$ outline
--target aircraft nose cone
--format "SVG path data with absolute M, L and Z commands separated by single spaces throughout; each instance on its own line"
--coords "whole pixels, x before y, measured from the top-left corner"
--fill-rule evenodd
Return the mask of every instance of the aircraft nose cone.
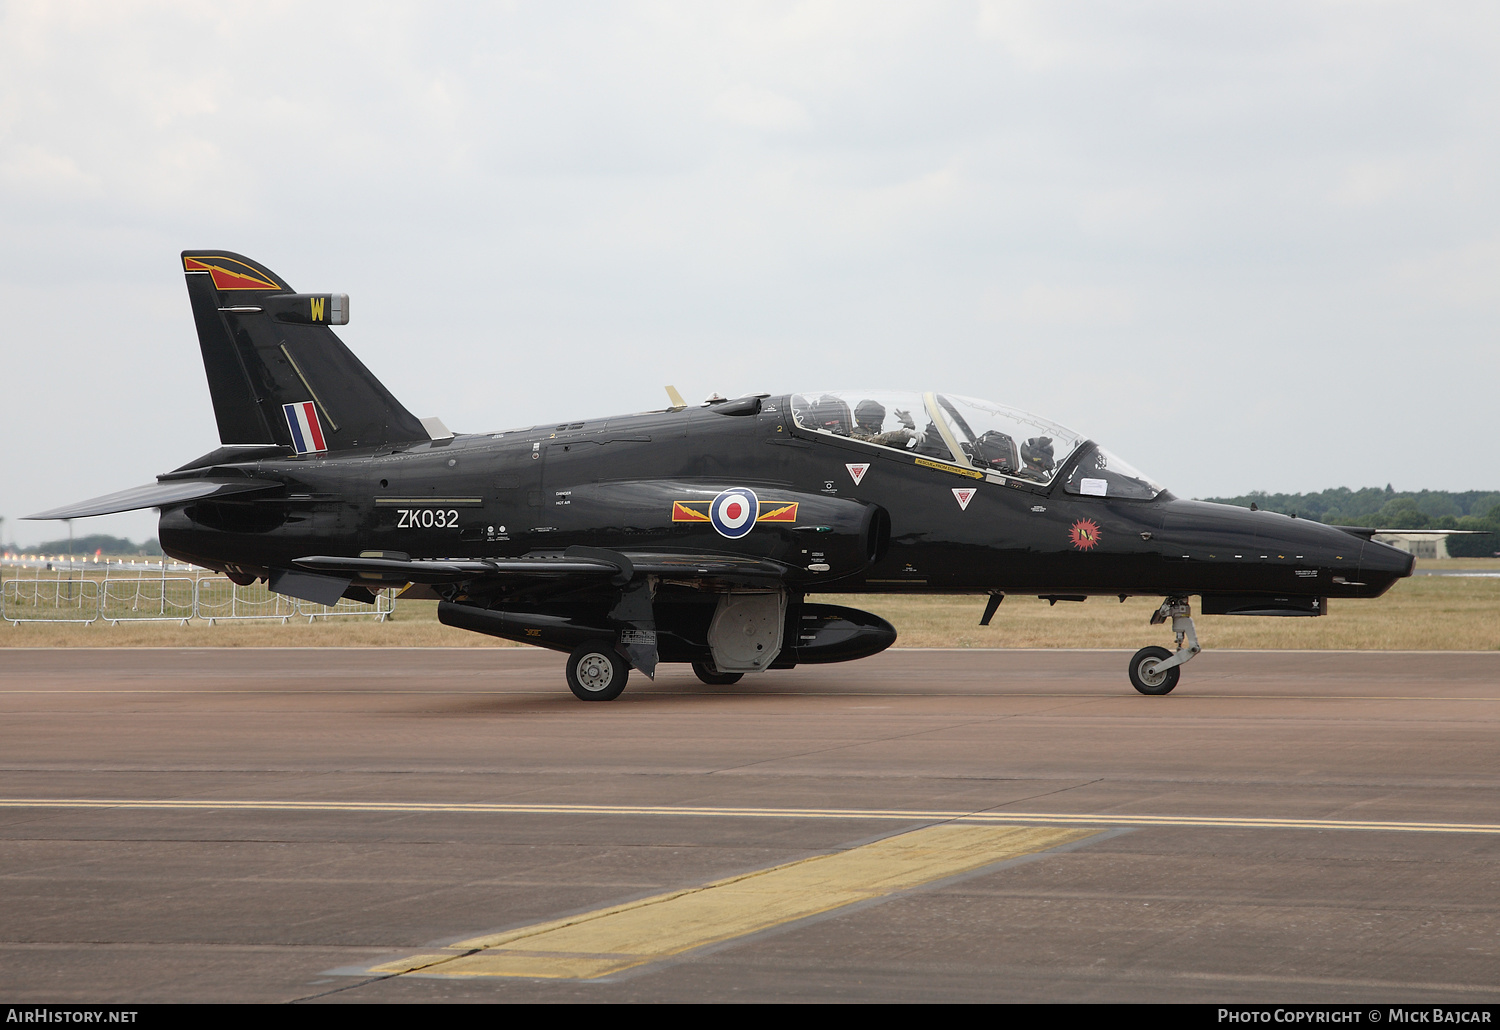
M 1387 586 L 1397 579 L 1411 576 L 1416 562 L 1414 555 L 1397 548 L 1371 540 L 1365 543 L 1360 558 L 1359 567 L 1363 578 L 1368 582 L 1383 578 Z
M 1161 540 L 1164 555 L 1214 562 L 1235 585 L 1222 588 L 1227 593 L 1235 589 L 1262 590 L 1286 582 L 1293 570 L 1284 567 L 1293 561 L 1300 569 L 1295 592 L 1327 591 L 1331 597 L 1375 597 L 1385 592 L 1396 580 L 1411 575 L 1414 559 L 1404 551 L 1310 520 L 1206 502 L 1174 500 L 1164 511 Z M 1276 560 L 1277 566 L 1261 565 Z

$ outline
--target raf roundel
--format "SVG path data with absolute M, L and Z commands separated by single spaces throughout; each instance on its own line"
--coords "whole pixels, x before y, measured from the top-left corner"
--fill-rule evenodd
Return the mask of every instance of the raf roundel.
M 745 536 L 753 528 L 759 513 L 759 502 L 756 494 L 749 488 L 736 487 L 720 492 L 710 505 L 710 519 L 715 530 L 723 536 L 733 539 Z

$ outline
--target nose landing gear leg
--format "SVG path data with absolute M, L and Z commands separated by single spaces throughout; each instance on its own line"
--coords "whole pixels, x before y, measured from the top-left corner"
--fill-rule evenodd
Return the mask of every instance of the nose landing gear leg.
M 1153 646 L 1142 648 L 1130 659 L 1129 676 L 1133 687 L 1139 692 L 1149 695 L 1164 695 L 1171 692 L 1179 681 L 1181 666 L 1201 652 L 1191 614 L 1189 597 L 1168 597 L 1150 619 L 1152 625 L 1163 624 L 1170 616 L 1177 647 L 1175 654 L 1162 647 Z

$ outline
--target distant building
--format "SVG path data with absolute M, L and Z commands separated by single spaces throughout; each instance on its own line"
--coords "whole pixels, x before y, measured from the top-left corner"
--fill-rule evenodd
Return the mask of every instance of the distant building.
M 1417 558 L 1430 559 L 1447 559 L 1451 557 L 1448 551 L 1446 535 L 1436 535 L 1392 531 L 1375 533 L 1374 540 L 1408 552 Z

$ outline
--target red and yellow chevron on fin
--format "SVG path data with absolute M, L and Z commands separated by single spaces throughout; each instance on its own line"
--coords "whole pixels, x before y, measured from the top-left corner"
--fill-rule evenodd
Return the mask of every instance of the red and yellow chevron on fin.
M 209 271 L 215 286 L 219 290 L 280 290 L 280 286 L 249 266 L 237 261 L 223 257 L 201 258 L 183 256 L 185 271 Z M 240 266 L 234 269 L 228 265 Z
M 797 517 L 798 502 L 792 502 L 773 507 L 763 504 L 761 513 L 755 521 L 759 522 L 795 522 Z

